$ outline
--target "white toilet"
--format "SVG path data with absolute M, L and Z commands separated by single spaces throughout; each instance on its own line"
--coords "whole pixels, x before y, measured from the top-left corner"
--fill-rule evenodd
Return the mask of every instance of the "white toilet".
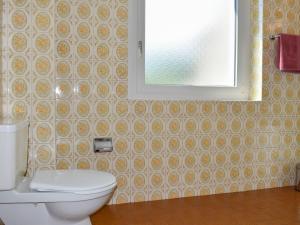
M 111 198 L 116 187 L 116 180 L 114 176 L 108 173 L 90 170 L 46 171 L 37 171 L 33 178 L 24 177 L 27 167 L 28 122 L 16 122 L 9 120 L 2 120 L 0 123 L 0 219 L 7 225 L 91 225 L 89 216 L 105 205 Z

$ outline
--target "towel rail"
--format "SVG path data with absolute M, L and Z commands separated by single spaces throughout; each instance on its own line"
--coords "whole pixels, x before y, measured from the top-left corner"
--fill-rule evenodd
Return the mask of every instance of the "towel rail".
M 279 34 L 275 35 L 270 35 L 270 40 L 275 40 L 281 37 L 280 36 Z

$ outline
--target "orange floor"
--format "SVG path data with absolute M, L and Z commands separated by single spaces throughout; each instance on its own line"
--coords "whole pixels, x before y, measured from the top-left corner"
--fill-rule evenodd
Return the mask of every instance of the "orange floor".
M 300 192 L 295 192 L 293 187 L 272 189 L 258 191 L 210 196 L 161 201 L 142 203 L 128 204 L 107 206 L 99 212 L 92 216 L 92 224 L 95 225 L 300 225 Z

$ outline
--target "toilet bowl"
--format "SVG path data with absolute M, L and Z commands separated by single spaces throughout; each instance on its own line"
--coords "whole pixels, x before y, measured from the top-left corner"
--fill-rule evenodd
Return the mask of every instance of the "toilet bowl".
M 22 224 L 39 225 L 91 225 L 89 216 L 105 205 L 110 199 L 116 186 L 116 180 L 111 174 L 89 170 L 85 171 L 77 170 L 72 170 L 68 171 L 40 171 L 32 178 L 25 177 L 19 181 L 17 186 L 14 190 L 4 191 L 0 191 L 0 217 L 6 225 L 18 225 Z M 92 180 L 88 179 L 95 178 Z
M 113 175 L 105 172 L 90 170 L 47 170 L 37 171 L 32 178 L 24 177 L 25 165 L 22 160 L 27 160 L 24 153 L 27 145 L 28 124 L 24 122 L 20 123 L 5 121 L 0 121 L 0 219 L 7 225 L 91 225 L 89 216 L 105 205 L 111 198 L 116 187 L 116 180 Z

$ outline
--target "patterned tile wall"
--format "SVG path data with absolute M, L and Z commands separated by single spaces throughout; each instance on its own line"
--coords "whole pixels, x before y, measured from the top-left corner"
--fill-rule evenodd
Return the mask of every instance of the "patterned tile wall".
M 127 96 L 127 0 L 4 0 L 2 35 L 2 72 L 1 77 L 2 87 L 1 96 L 3 115 L 19 118 L 30 118 L 31 125 L 30 168 L 31 175 L 37 169 L 93 168 L 112 172 L 118 178 L 118 188 L 111 202 L 119 203 L 231 192 L 290 185 L 294 182 L 294 165 L 300 158 L 300 77 L 292 74 L 283 74 L 276 70 L 273 64 L 274 52 L 274 43 L 268 40 L 268 35 L 279 32 L 300 33 L 300 2 L 295 0 L 265 0 L 263 75 L 263 102 L 225 102 L 147 101 L 128 101 Z M 111 153 L 94 155 L 91 144 L 94 137 L 108 137 L 113 137 L 115 150 Z M 259 64 L 259 58 L 253 57 L 253 63 Z M 257 8 L 258 0 L 253 0 L 253 6 Z M 258 24 L 252 30 L 257 33 Z

